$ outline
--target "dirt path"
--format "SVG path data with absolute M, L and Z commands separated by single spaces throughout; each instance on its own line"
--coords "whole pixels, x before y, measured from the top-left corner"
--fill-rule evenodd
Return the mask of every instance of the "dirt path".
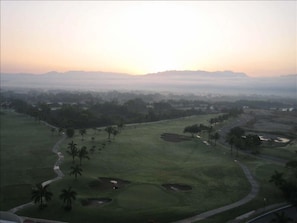
M 249 169 L 243 164 L 238 161 L 237 162 L 242 169 L 246 177 L 251 185 L 251 190 L 249 194 L 247 196 L 236 202 L 225 206 L 202 213 L 189 218 L 174 222 L 175 223 L 190 223 L 199 221 L 207 218 L 212 216 L 226 211 L 237 207 L 247 203 L 253 199 L 257 196 L 259 190 L 259 186 L 255 179 L 253 177 Z
M 58 158 L 58 159 L 54 165 L 53 169 L 54 171 L 57 175 L 58 176 L 50 180 L 43 182 L 42 185 L 43 186 L 47 185 L 57 180 L 62 179 L 64 175 L 60 169 L 60 165 L 63 161 L 64 157 L 61 152 L 58 151 L 59 148 L 61 143 L 65 140 L 66 136 L 65 135 L 53 146 L 52 151 L 53 153 L 57 154 Z M 30 202 L 13 208 L 9 210 L 9 212 L 14 213 L 15 213 L 20 210 L 34 205 L 34 202 Z

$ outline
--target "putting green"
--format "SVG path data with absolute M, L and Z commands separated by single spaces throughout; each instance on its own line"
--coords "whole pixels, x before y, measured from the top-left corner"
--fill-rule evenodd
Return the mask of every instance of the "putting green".
M 178 203 L 178 198 L 166 191 L 160 187 L 154 185 L 146 184 L 135 184 L 137 185 L 132 185 L 126 188 L 123 192 L 118 195 L 117 200 L 118 203 L 122 208 L 129 209 L 137 210 L 142 209 L 150 209 L 162 206 L 173 206 L 173 205 Z

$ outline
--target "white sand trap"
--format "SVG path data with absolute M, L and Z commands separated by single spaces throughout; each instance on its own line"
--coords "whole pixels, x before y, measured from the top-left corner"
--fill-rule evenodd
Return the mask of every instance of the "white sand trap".
M 172 186 L 170 186 L 171 189 L 175 191 L 179 191 L 178 190 L 176 187 Z
M 204 141 L 202 142 L 208 146 L 211 145 L 206 141 Z
M 260 140 L 263 141 L 269 141 L 270 139 L 271 138 L 267 138 L 263 136 L 259 136 Z
M 286 143 L 290 141 L 289 139 L 281 137 L 277 137 L 277 139 L 273 141 L 281 143 Z
M 111 180 L 109 181 L 113 184 L 117 184 L 118 182 L 115 180 Z

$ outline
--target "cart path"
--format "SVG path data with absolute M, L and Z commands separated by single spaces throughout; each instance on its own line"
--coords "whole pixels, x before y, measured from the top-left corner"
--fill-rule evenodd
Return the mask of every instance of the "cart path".
M 202 213 L 179 221 L 173 222 L 176 223 L 190 223 L 205 219 L 212 216 L 226 211 L 237 207 L 247 203 L 256 197 L 259 191 L 259 185 L 253 177 L 252 174 L 248 168 L 243 164 L 238 161 L 236 161 L 242 169 L 247 179 L 251 185 L 251 190 L 247 196 L 236 202 L 222 207 L 205 212 Z
M 53 146 L 52 151 L 53 153 L 57 154 L 58 158 L 54 165 L 53 169 L 54 171 L 57 175 L 58 176 L 50 180 L 48 180 L 42 183 L 42 187 L 43 186 L 47 185 L 55 181 L 62 179 L 64 176 L 64 175 L 60 169 L 60 164 L 63 162 L 64 158 L 64 157 L 60 151 L 59 153 L 59 148 L 61 143 L 66 139 L 66 137 L 64 134 L 63 137 Z M 32 200 L 31 202 L 15 207 L 9 210 L 9 212 L 14 213 L 15 213 L 20 210 L 34 205 L 34 203 Z

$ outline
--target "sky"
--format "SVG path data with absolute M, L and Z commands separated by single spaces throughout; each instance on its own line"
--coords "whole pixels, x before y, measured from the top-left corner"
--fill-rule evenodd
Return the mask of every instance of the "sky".
M 137 75 L 172 70 L 194 70 L 217 71 L 231 70 L 237 72 L 243 72 L 253 77 L 277 76 L 297 73 L 297 1 L 291 1 L 13 1 L 1 0 L 1 73 L 45 73 L 51 71 L 65 72 L 70 70 L 101 71 L 127 73 Z

